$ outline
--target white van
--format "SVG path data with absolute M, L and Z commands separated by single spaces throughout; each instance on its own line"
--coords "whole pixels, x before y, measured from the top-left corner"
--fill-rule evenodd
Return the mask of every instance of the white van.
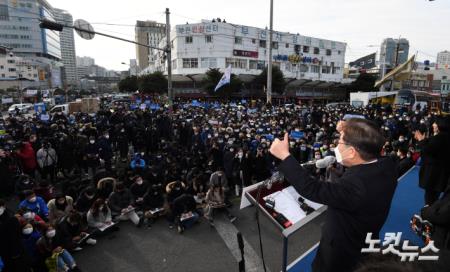
M 21 114 L 22 113 L 28 113 L 29 110 L 33 109 L 33 104 L 29 103 L 24 103 L 20 104 L 14 104 L 9 107 L 8 112 L 8 113 L 13 114 L 16 112 L 16 108 L 18 108 Z
M 70 114 L 69 113 L 69 105 L 67 104 L 59 104 L 61 105 L 57 105 L 52 108 L 49 113 L 52 114 L 59 112 L 63 112 L 66 115 Z

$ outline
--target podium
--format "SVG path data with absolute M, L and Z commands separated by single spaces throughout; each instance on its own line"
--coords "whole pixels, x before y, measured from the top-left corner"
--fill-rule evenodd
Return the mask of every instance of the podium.
M 264 198 L 278 192 L 282 192 L 291 189 L 289 183 L 285 181 L 276 183 L 268 190 L 265 186 L 261 187 L 263 182 L 258 183 L 245 188 L 244 187 L 243 193 L 244 197 L 241 200 L 241 209 L 249 206 L 252 204 L 263 214 L 268 217 L 271 222 L 277 227 L 283 239 L 282 267 L 282 271 L 285 272 L 287 268 L 288 247 L 289 237 L 299 230 L 301 228 L 328 209 L 325 205 L 321 205 L 312 212 L 306 215 L 298 221 L 292 223 L 290 226 L 286 227 L 278 222 L 273 216 L 272 210 L 266 207 Z M 292 207 L 293 209 L 298 208 L 300 209 L 300 202 L 296 202 L 297 207 Z M 258 190 L 261 190 L 259 198 L 257 200 Z

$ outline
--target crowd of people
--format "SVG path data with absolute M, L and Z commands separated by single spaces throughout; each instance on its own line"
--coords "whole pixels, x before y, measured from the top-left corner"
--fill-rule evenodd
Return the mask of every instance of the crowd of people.
M 268 178 L 279 163 L 268 151 L 272 141 L 288 131 L 291 154 L 313 174 L 326 182 L 332 182 L 346 170 L 332 159 L 339 136 L 339 127 L 346 118 L 367 118 L 378 124 L 386 140 L 381 156 L 391 156 L 396 158 L 400 175 L 416 164 L 421 162 L 420 186 L 425 189 L 425 205 L 432 206 L 448 186 L 449 170 L 446 156 L 450 150 L 448 120 L 425 109 L 408 110 L 374 105 L 359 109 L 348 106 L 330 107 L 320 106 L 310 107 L 288 104 L 269 106 L 259 102 L 249 105 L 245 103 L 220 103 L 213 107 L 194 106 L 188 101 L 179 101 L 172 111 L 165 107 L 154 110 L 130 110 L 128 105 L 105 106 L 94 115 L 79 113 L 66 116 L 61 112 L 52 116 L 50 120 L 41 121 L 38 116 L 15 115 L 4 118 L 2 125 L 4 129 L 0 136 L 0 233 L 1 239 L 0 254 L 3 264 L 12 271 L 75 271 L 79 269 L 72 255 L 86 246 L 94 246 L 105 232 L 118 231 L 118 221 L 130 221 L 138 227 L 150 227 L 160 217 L 166 218 L 169 227 L 182 233 L 203 218 L 214 227 L 214 213 L 222 211 L 232 223 L 237 218 L 230 213 L 231 199 L 240 196 L 244 187 Z M 9 203 L 18 203 L 14 210 Z

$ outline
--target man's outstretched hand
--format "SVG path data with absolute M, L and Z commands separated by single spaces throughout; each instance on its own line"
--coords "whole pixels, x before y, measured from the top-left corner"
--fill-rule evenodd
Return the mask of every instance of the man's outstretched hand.
M 289 150 L 289 144 L 288 133 L 286 132 L 282 141 L 277 138 L 275 138 L 275 139 L 271 145 L 269 150 L 272 155 L 281 160 L 283 160 L 287 158 L 290 155 Z

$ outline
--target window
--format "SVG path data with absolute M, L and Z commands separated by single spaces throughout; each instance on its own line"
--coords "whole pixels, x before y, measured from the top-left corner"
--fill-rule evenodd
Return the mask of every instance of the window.
M 332 51 L 330 49 L 326 49 L 326 54 L 327 56 L 331 56 L 332 55 Z
M 309 53 L 309 51 L 310 47 L 308 46 L 303 46 L 303 53 Z
M 252 44 L 255 44 L 256 43 L 256 39 L 252 39 Z
M 37 78 L 37 74 L 33 74 L 33 77 L 36 78 Z
M 339 51 L 338 49 L 338 55 L 342 54 L 341 53 L 340 49 Z
M 0 21 L 7 21 L 9 20 L 9 16 L 8 7 L 7 5 L 0 5 Z
M 319 66 L 315 65 L 312 65 L 311 68 L 311 73 L 319 73 Z
M 320 54 L 320 49 L 318 47 L 314 47 L 314 49 L 313 53 L 316 54 Z
M 205 42 L 208 43 L 212 43 L 213 42 L 213 38 L 212 35 L 206 35 L 205 38 Z
M 201 58 L 201 68 L 217 68 L 217 59 L 215 58 Z
M 274 49 L 278 49 L 278 42 L 272 42 L 272 48 Z
M 192 44 L 193 42 L 193 37 L 191 36 L 186 36 L 185 39 L 185 43 L 188 44 Z
M 9 72 L 15 72 L 17 70 L 14 68 L 9 68 Z
M 285 48 L 289 48 L 289 44 L 287 42 L 285 45 Z
M 337 74 L 339 72 L 340 68 L 341 67 L 332 67 L 332 74 Z
M 2 78 L 6 77 L 5 76 L 5 74 L 1 74 Z
M 259 70 L 263 70 L 265 67 L 265 61 L 258 61 L 257 68 Z
M 260 40 L 259 43 L 259 47 L 264 48 L 266 48 L 266 40 Z
M 302 46 L 298 45 L 294 45 L 294 51 L 298 56 L 300 53 L 300 47 Z
M 4 66 L 2 65 L 1 64 L 0 69 L 4 69 Z
M 235 37 L 235 44 L 242 44 L 242 37 Z
M 230 58 L 226 58 L 226 66 L 227 68 L 230 64 L 232 68 L 247 69 L 247 61 L 246 59 Z
M 322 66 L 322 73 L 325 74 L 330 74 L 331 70 L 330 66 Z
M 254 60 L 250 60 L 249 63 L 249 68 L 250 70 L 254 70 L 258 69 L 258 61 Z
M 16 60 L 8 60 L 7 62 L 11 64 L 16 62 L 14 61 Z
M 183 58 L 183 68 L 198 68 L 198 58 Z

